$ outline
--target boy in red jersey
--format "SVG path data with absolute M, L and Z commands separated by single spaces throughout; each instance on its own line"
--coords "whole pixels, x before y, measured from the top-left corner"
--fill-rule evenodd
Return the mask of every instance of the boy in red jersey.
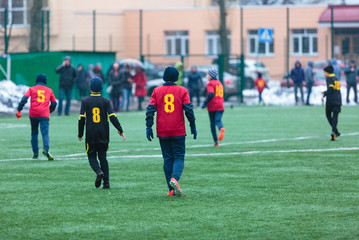
M 202 108 L 208 107 L 207 108 L 209 115 L 211 130 L 214 142 L 214 146 L 218 146 L 218 141 L 222 141 L 224 137 L 225 130 L 221 120 L 223 115 L 224 109 L 223 86 L 221 82 L 217 78 L 218 72 L 214 69 L 209 69 L 206 78 L 210 81 L 207 84 L 207 98 L 203 104 Z M 216 126 L 220 129 L 220 133 L 217 139 Z
M 53 156 L 49 152 L 49 123 L 50 113 L 54 111 L 57 105 L 55 97 L 52 90 L 46 86 L 47 79 L 44 74 L 38 74 L 36 80 L 36 84 L 34 87 L 30 87 L 23 97 L 18 106 L 16 115 L 19 120 L 21 117 L 21 111 L 26 103 L 29 97 L 31 97 L 31 101 L 30 106 L 29 115 L 31 126 L 31 141 L 33 153 L 33 159 L 38 159 L 38 130 L 39 124 L 41 132 L 43 143 L 43 153 L 49 160 L 53 160 Z
M 262 93 L 265 87 L 266 89 L 267 85 L 266 82 L 262 77 L 262 75 L 259 71 L 257 74 L 257 78 L 254 83 L 254 84 L 257 88 L 257 90 L 259 94 L 259 104 L 264 103 L 264 102 L 262 98 Z
M 183 194 L 178 182 L 184 169 L 185 143 L 185 139 L 186 133 L 184 117 L 184 110 L 189 123 L 190 121 L 191 132 L 196 140 L 197 132 L 195 122 L 195 118 L 193 110 L 193 106 L 190 102 L 188 90 L 186 88 L 179 86 L 175 83 L 178 79 L 179 73 L 177 69 L 173 67 L 166 67 L 163 78 L 165 82 L 164 85 L 154 89 L 148 106 L 146 112 L 146 137 L 150 142 L 153 137 L 153 133 L 152 128 L 154 115 L 157 110 L 156 128 L 161 147 L 164 162 L 163 167 L 169 191 L 168 196 L 180 196 Z

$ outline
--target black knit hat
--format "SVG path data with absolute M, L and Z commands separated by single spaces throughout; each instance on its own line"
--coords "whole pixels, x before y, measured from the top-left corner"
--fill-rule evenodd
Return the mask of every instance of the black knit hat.
M 323 70 L 328 73 L 331 74 L 334 72 L 334 69 L 332 65 L 327 65 L 329 66 L 326 66 Z
M 164 72 L 163 79 L 164 81 L 168 81 L 175 82 L 178 80 L 179 73 L 177 69 L 174 67 L 170 66 L 166 68 Z
M 93 77 L 90 81 L 89 86 L 91 91 L 94 92 L 101 92 L 101 91 L 103 87 L 103 82 L 101 78 L 97 77 Z
M 47 78 L 45 74 L 40 73 L 40 74 L 37 75 L 36 80 L 36 84 L 38 83 L 42 83 L 46 85 L 47 81 Z

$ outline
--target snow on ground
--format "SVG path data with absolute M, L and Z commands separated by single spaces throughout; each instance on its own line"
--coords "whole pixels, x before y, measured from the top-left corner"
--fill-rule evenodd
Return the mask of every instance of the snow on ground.
M 29 87 L 27 86 L 21 85 L 17 85 L 13 82 L 9 80 L 3 80 L 1 81 L 0 82 L 0 113 L 15 113 L 19 102 L 24 94 L 25 94 Z M 24 106 L 25 113 L 29 108 L 29 104 L 28 104 Z

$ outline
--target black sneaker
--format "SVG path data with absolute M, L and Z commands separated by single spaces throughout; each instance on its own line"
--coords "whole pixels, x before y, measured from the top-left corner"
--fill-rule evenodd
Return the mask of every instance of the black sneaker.
M 338 132 L 336 133 L 336 137 L 338 137 L 342 134 L 339 132 Z
M 95 182 L 95 187 L 98 188 L 101 186 L 101 182 L 104 176 L 103 172 L 100 170 L 99 171 L 97 174 L 97 176 Z
M 33 155 L 33 159 L 38 159 L 38 153 L 37 153 Z
M 43 152 L 43 156 L 44 154 L 48 159 L 49 161 L 54 160 L 54 158 L 50 153 L 50 152 L 44 150 Z
M 110 189 L 110 183 L 107 181 L 103 183 L 103 189 Z

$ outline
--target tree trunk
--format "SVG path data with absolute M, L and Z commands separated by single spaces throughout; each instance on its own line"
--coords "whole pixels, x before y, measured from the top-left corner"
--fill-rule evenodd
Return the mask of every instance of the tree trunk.
M 42 25 L 41 18 L 41 13 L 43 5 L 43 1 L 39 0 L 32 0 L 32 6 L 30 12 L 30 36 L 29 51 L 32 52 L 37 52 L 41 51 L 41 23 Z
M 219 31 L 221 48 L 222 52 L 220 53 L 224 54 L 224 67 L 225 71 L 228 71 L 228 53 L 229 55 L 228 48 L 228 40 L 227 35 L 228 37 L 228 32 L 226 26 L 226 14 L 227 16 L 225 0 L 218 0 L 219 7 L 220 11 L 220 24 Z

